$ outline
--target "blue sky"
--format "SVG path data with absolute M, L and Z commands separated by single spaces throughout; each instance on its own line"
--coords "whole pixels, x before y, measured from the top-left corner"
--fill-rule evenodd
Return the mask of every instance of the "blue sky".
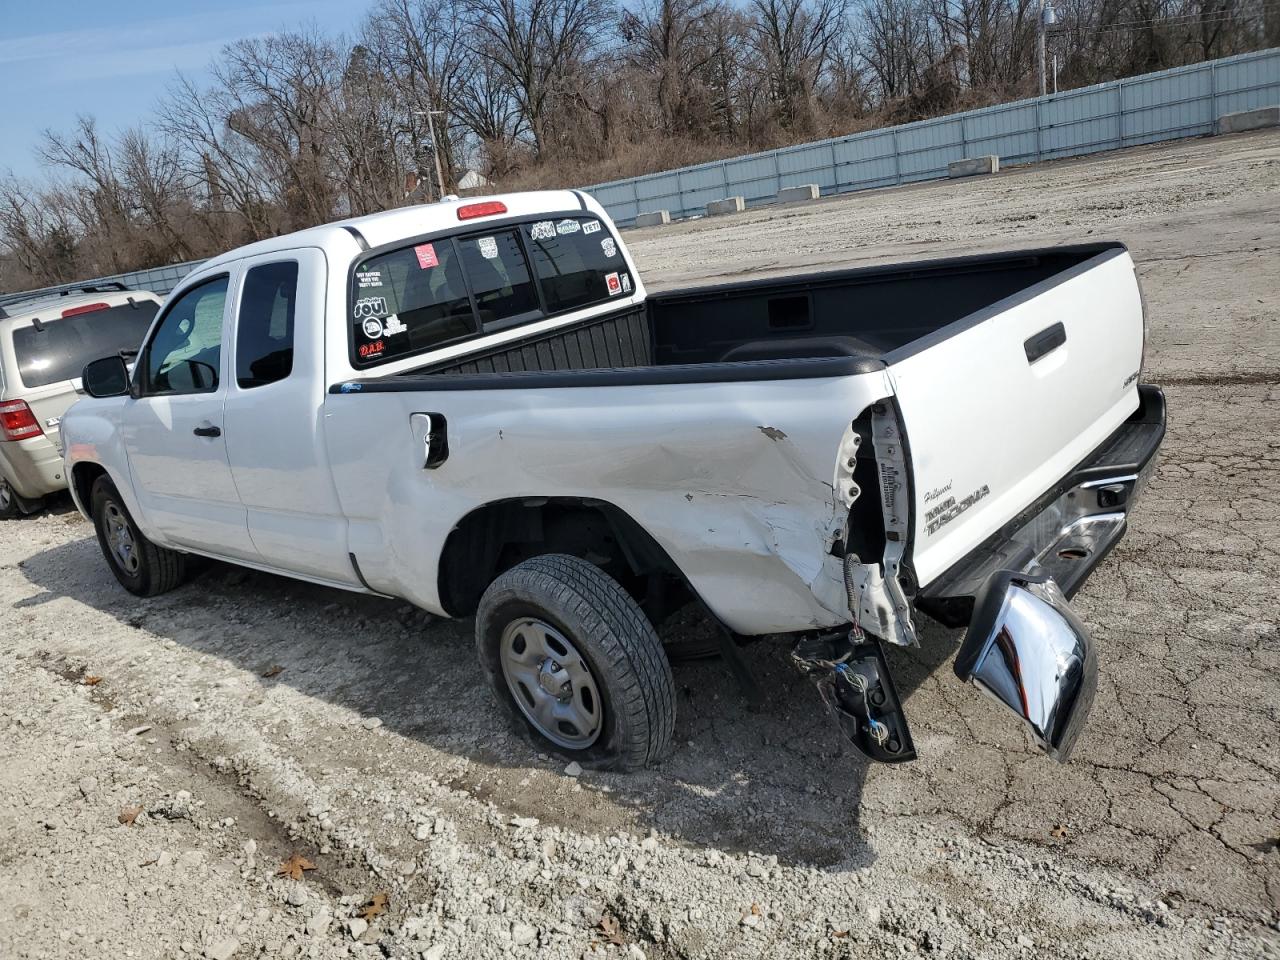
M 0 91 L 4 92 L 0 115 L 0 176 L 10 170 L 22 177 L 39 176 L 43 169 L 33 152 L 43 129 L 68 130 L 78 114 L 93 114 L 108 135 L 147 119 L 178 69 L 201 79 L 221 46 L 243 37 L 261 35 L 314 22 L 327 34 L 354 31 L 370 6 L 370 0 L 266 0 L 217 0 L 201 3 L 190 0 L 100 0 L 91 3 L 84 0 L 0 0 Z

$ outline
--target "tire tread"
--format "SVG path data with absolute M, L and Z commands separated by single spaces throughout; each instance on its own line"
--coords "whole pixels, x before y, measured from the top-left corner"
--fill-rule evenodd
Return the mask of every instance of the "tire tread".
M 124 504 L 113 482 L 105 475 L 97 479 L 92 487 L 91 500 L 95 528 L 99 528 L 98 501 L 100 497 L 112 497 L 128 517 L 143 557 L 143 566 L 147 573 L 140 584 L 131 585 L 122 578 L 113 560 L 107 556 L 101 530 L 97 529 L 99 540 L 109 567 L 121 585 L 137 596 L 153 597 L 170 591 L 181 585 L 185 579 L 187 558 L 184 554 L 156 545 L 142 534 Z
M 529 559 L 505 572 L 491 584 L 480 604 L 482 610 L 501 595 L 544 596 L 574 615 L 603 652 L 615 681 L 612 696 L 614 710 L 626 717 L 629 734 L 615 765 L 622 769 L 636 769 L 658 761 L 674 733 L 675 690 L 668 660 L 655 630 L 640 607 L 618 582 L 589 562 L 568 554 L 547 554 Z

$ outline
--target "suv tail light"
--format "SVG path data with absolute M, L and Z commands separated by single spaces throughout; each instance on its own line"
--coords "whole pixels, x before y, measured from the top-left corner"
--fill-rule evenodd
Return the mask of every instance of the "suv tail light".
M 502 201 L 488 201 L 465 205 L 457 208 L 457 216 L 459 220 L 467 220 L 479 217 L 507 213 L 507 206 Z
M 20 440 L 42 435 L 43 431 L 25 400 L 14 400 L 0 404 L 0 427 L 6 440 Z

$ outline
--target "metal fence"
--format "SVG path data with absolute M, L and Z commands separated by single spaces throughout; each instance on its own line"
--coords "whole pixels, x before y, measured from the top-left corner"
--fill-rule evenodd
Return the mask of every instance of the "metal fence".
M 587 187 L 618 224 L 630 225 L 640 213 L 666 209 L 674 219 L 704 213 L 707 202 L 741 194 L 749 205 L 773 201 L 781 188 L 817 183 L 823 196 L 945 177 L 948 162 L 996 153 L 1003 167 L 1213 133 L 1216 119 L 1223 114 L 1280 104 L 1280 49 L 1271 49 L 943 117 Z
M 622 227 L 632 224 L 638 214 L 666 208 L 674 219 L 704 213 L 707 202 L 741 194 L 748 204 L 770 203 L 782 188 L 817 183 L 823 196 L 946 177 L 949 162 L 987 154 L 997 154 L 1003 167 L 1213 133 L 1216 119 L 1224 114 L 1280 104 L 1280 47 L 1059 93 L 873 131 L 593 186 L 586 188 Z M 39 290 L 50 295 L 84 285 L 119 281 L 132 288 L 166 294 L 201 260 Z M 0 305 L 16 297 L 0 297 Z

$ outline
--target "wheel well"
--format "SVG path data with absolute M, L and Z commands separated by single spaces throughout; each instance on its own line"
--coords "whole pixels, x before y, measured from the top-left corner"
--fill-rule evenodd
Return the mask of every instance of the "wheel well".
M 107 473 L 106 469 L 99 464 L 91 462 L 80 462 L 73 467 L 71 477 L 71 485 L 81 505 L 86 512 L 92 512 L 91 494 L 93 486 L 97 479 Z
M 624 511 L 604 501 L 575 498 L 537 498 L 497 501 L 478 508 L 463 518 L 448 536 L 439 562 L 438 585 L 442 605 L 450 615 L 458 617 L 472 615 L 484 590 L 500 574 L 531 557 L 551 553 L 570 554 L 595 564 L 623 585 L 635 597 L 655 623 L 697 595 L 664 549 Z

